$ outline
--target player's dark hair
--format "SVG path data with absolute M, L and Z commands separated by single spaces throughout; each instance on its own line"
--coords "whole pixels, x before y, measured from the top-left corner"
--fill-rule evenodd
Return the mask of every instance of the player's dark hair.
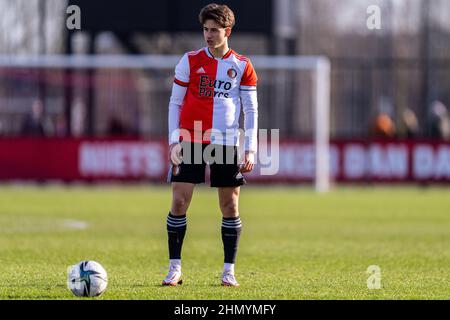
M 229 27 L 233 27 L 235 23 L 235 19 L 233 11 L 226 5 L 220 5 L 215 3 L 211 3 L 201 9 L 199 16 L 199 20 L 202 25 L 208 20 L 212 20 L 224 28 Z

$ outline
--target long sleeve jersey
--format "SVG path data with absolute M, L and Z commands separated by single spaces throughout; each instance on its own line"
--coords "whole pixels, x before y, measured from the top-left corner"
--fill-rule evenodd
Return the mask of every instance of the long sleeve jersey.
M 236 53 L 231 49 L 220 59 L 213 57 L 206 46 L 200 50 L 185 53 L 175 68 L 175 76 L 169 106 L 169 144 L 189 139 L 194 142 L 211 143 L 226 145 L 239 145 L 239 118 L 241 111 L 241 101 L 243 106 L 245 135 L 244 146 L 246 151 L 257 152 L 257 130 L 258 108 L 256 87 L 257 83 L 257 75 L 249 59 Z M 183 132 L 190 132 L 187 137 Z

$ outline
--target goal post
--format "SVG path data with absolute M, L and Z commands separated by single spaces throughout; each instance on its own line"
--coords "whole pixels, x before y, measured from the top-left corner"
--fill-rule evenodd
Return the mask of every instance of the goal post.
M 307 80 L 311 82 L 306 89 L 302 87 L 295 87 L 289 94 L 293 97 L 280 97 L 284 91 L 275 90 L 271 95 L 276 95 L 280 98 L 297 99 L 297 96 L 308 96 L 308 113 L 312 118 L 307 121 L 308 126 L 313 131 L 311 135 L 314 141 L 315 155 L 314 184 L 317 192 L 327 192 L 331 185 L 330 158 L 330 88 L 331 68 L 329 58 L 322 56 L 268 56 L 249 56 L 257 72 L 271 72 L 276 79 L 269 85 L 283 89 L 283 84 L 277 83 L 277 75 L 287 74 L 294 71 L 305 71 L 310 76 Z M 45 69 L 49 71 L 56 70 L 100 70 L 149 70 L 158 71 L 145 74 L 152 78 L 148 82 L 159 87 L 166 82 L 167 78 L 173 76 L 173 70 L 181 56 L 177 55 L 0 55 L 0 70 L 11 68 L 24 69 Z M 158 90 L 157 95 L 161 100 L 155 101 L 153 105 L 166 105 L 168 97 Z M 278 124 L 282 130 L 283 121 L 294 115 L 281 114 Z M 159 124 L 164 123 L 162 108 L 157 113 Z M 289 100 L 278 99 L 276 103 L 280 104 Z M 154 132 L 161 132 L 161 127 L 157 126 Z M 54 82 L 58 83 L 59 79 L 55 73 Z M 287 85 L 297 85 L 288 82 L 290 78 L 286 77 Z M 280 113 L 290 109 L 281 109 Z M 300 118 L 309 116 L 301 114 Z M 266 92 L 258 92 L 263 96 Z M 134 96 L 129 92 L 127 96 Z
M 315 110 L 315 135 L 316 157 L 316 164 L 315 187 L 318 192 L 327 192 L 330 188 L 331 175 L 330 164 L 330 93 L 331 89 L 330 78 L 331 68 L 329 60 L 325 58 L 320 58 L 317 61 L 315 92 L 317 102 Z
M 309 70 L 313 72 L 313 97 L 314 133 L 315 159 L 315 176 L 314 181 L 316 191 L 320 193 L 329 191 L 331 182 L 330 161 L 330 113 L 331 67 L 330 60 L 324 56 L 256 56 L 251 58 L 256 70 L 267 69 L 279 70 L 283 69 L 290 70 Z

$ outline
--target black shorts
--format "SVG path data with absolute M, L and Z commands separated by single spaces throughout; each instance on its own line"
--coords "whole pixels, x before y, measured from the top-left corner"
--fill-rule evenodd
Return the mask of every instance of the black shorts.
M 247 183 L 242 173 L 239 172 L 238 157 L 238 152 L 237 147 L 233 146 L 212 145 L 188 142 L 181 142 L 182 149 L 183 161 L 178 167 L 178 174 L 172 174 L 172 168 L 169 169 L 168 182 L 183 182 L 197 184 L 205 182 L 205 174 L 206 164 L 210 165 L 210 183 L 211 187 L 238 187 Z

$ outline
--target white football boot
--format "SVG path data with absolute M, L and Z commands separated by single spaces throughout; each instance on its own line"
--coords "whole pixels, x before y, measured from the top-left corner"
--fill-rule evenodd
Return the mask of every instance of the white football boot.
M 165 279 L 162 281 L 162 285 L 165 286 L 174 286 L 181 285 L 182 283 L 181 277 L 182 275 L 181 270 L 181 266 L 175 266 L 171 265 L 169 269 L 169 272 Z
M 239 284 L 236 279 L 234 274 L 230 272 L 225 272 L 222 274 L 221 285 L 224 286 L 229 286 L 238 287 L 239 285 Z

